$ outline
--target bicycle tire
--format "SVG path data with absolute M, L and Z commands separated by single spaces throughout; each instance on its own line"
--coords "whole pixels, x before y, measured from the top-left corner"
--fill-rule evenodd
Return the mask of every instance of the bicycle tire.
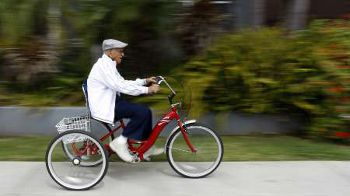
M 88 132 L 84 131 L 76 130 L 64 132 L 58 135 L 52 139 L 48 146 L 45 157 L 46 168 L 50 176 L 56 183 L 65 188 L 69 190 L 86 190 L 91 188 L 98 184 L 104 177 L 108 169 L 108 158 L 107 153 L 104 147 L 100 141 L 95 136 Z M 101 171 L 98 172 L 97 177 L 90 182 L 86 184 L 80 185 L 69 184 L 69 183 L 64 181 L 62 176 L 60 174 L 56 174 L 55 169 L 56 166 L 53 163 L 70 165 L 68 164 L 73 161 L 70 160 L 65 162 L 60 160 L 56 162 L 52 160 L 52 155 L 55 154 L 54 149 L 58 144 L 65 137 L 69 137 L 69 134 L 77 134 L 86 137 L 90 141 L 94 143 L 98 148 L 100 153 L 103 158 L 101 165 Z M 69 166 L 72 168 L 80 168 L 76 165 L 74 166 Z M 82 168 L 91 168 L 89 167 L 79 167 Z M 61 153 L 64 154 L 64 152 Z
M 193 124 L 186 125 L 186 127 L 191 144 L 197 149 L 196 153 L 190 152 L 189 148 L 186 143 L 182 136 L 182 132 L 179 128 L 170 135 L 168 140 L 166 144 L 166 151 L 167 159 L 170 165 L 174 170 L 174 171 L 182 176 L 190 178 L 201 178 L 207 176 L 216 170 L 220 164 L 222 160 L 224 152 L 223 144 L 221 139 L 217 133 L 213 130 L 203 125 L 196 123 L 191 123 Z M 205 166 L 206 168 L 200 171 Z M 192 171 L 186 171 L 187 169 Z M 198 155 L 197 153 L 202 153 Z

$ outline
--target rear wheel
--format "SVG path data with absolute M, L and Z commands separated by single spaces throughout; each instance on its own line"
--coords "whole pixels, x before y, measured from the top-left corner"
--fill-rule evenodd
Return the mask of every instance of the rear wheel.
M 45 159 L 48 172 L 53 180 L 64 188 L 75 190 L 82 190 L 91 188 L 100 182 L 106 174 L 108 167 L 108 157 L 103 145 L 95 136 L 85 131 L 74 130 L 65 132 L 58 135 L 52 140 L 48 147 Z M 97 161 L 101 161 L 101 163 L 92 167 L 86 167 L 86 165 L 91 165 Z M 70 147 L 63 149 L 62 143 Z M 67 154 L 74 156 L 73 158 Z
M 111 132 L 111 129 L 102 122 L 91 118 L 90 120 L 90 124 L 91 132 L 101 140 L 99 140 L 103 145 L 108 144 L 114 139 L 114 136 L 112 132 L 111 135 L 102 141 L 101 138 L 106 134 Z M 67 157 L 68 157 L 71 159 L 75 158 L 74 154 L 71 154 L 72 150 L 70 150 L 70 148 L 74 148 L 75 144 L 73 143 L 66 144 L 62 142 L 62 146 L 63 150 Z M 89 167 L 98 165 L 102 163 L 103 159 L 101 158 L 100 160 L 81 162 L 81 166 L 84 166 Z
M 195 178 L 199 178 L 204 177 L 210 174 L 215 171 L 221 162 L 223 155 L 223 146 L 222 142 L 220 138 L 216 132 L 204 126 L 195 123 L 193 124 L 187 125 L 187 135 L 191 144 L 192 144 L 196 151 L 197 152 L 192 152 L 185 140 L 180 129 L 179 128 L 169 136 L 169 139 L 166 145 L 166 152 L 169 163 L 174 170 L 179 174 L 186 177 Z

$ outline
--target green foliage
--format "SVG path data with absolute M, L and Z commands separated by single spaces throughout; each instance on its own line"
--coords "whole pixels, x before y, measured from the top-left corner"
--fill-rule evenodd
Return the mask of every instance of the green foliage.
M 323 107 L 324 111 L 321 115 L 315 115 L 310 127 L 312 132 L 318 135 L 329 137 L 335 137 L 334 132 L 350 132 L 350 119 L 343 118 L 341 115 L 348 114 L 350 113 L 350 46 L 350 21 L 335 20 L 329 21 L 325 20 L 321 20 L 313 23 L 310 28 L 300 33 L 301 38 L 305 40 L 309 40 L 313 37 L 318 39 L 313 40 L 312 48 L 313 54 L 317 57 L 318 65 L 324 72 L 322 79 L 316 82 L 321 83 L 321 89 L 325 99 Z
M 82 104 L 80 87 L 82 79 L 86 78 L 96 58 L 102 54 L 100 47 L 103 39 L 110 38 L 120 39 L 130 44 L 127 48 L 126 57 L 120 67 L 124 77 L 132 79 L 132 78 L 149 76 L 159 70 L 167 70 L 173 65 L 179 62 L 164 43 L 172 36 L 175 9 L 180 3 L 161 0 L 136 0 L 128 1 L 122 0 L 118 1 L 108 0 L 97 1 L 75 0 L 70 1 L 54 0 L 35 0 L 31 1 L 17 0 L 2 0 L 0 4 L 0 84 L 1 91 L 0 105 L 28 105 L 35 106 L 60 105 L 71 105 Z
M 4 0 L 0 2 L 0 37 L 2 38 L 0 41 L 0 45 L 5 46 L 10 46 L 14 44 L 18 44 L 19 42 L 24 40 L 24 38 L 30 34 L 36 33 L 37 28 L 39 28 L 34 25 L 42 19 L 36 14 L 43 14 L 42 12 L 47 5 L 47 1 L 43 0 L 23 1 L 17 0 L 11 1 L 13 0 Z M 43 28 L 42 25 L 40 28 Z
M 300 116 L 307 121 L 308 128 L 314 133 L 325 132 L 329 135 L 334 135 L 334 131 L 350 131 L 345 120 L 339 117 L 340 114 L 349 114 L 349 75 L 350 49 L 349 45 L 350 35 L 350 23 L 346 21 L 316 21 L 305 30 L 287 35 L 283 30 L 272 28 L 268 28 L 256 30 L 246 30 L 238 33 L 225 35 L 219 38 L 201 55 L 194 58 L 180 69 L 177 70 L 179 76 L 191 84 L 193 91 L 193 115 L 198 115 L 208 110 L 219 112 L 234 111 L 240 111 L 248 113 L 282 113 Z

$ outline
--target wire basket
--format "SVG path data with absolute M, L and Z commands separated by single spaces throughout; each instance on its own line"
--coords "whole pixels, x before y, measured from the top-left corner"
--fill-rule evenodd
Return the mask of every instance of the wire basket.
M 87 116 L 79 116 L 77 117 L 73 117 L 63 118 L 56 126 L 58 132 L 60 133 L 71 130 L 82 130 L 90 132 L 90 118 Z
M 90 120 L 89 116 L 79 116 L 75 117 L 71 117 L 63 118 L 60 122 L 56 124 L 56 126 L 58 133 L 61 133 L 72 130 L 81 130 L 85 131 L 90 132 Z M 65 144 L 70 143 L 78 142 L 86 140 L 86 137 L 79 135 L 72 136 L 63 138 L 63 141 Z

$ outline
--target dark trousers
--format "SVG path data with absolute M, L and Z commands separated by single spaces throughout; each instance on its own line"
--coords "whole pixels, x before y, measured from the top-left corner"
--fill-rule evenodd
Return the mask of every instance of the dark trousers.
M 130 139 L 139 140 L 147 140 L 152 130 L 152 113 L 150 109 L 146 106 L 141 105 L 133 103 L 130 103 L 122 99 L 118 96 L 117 95 L 115 106 L 115 121 L 125 118 L 129 118 L 130 120 L 127 125 L 124 129 L 122 135 Z

